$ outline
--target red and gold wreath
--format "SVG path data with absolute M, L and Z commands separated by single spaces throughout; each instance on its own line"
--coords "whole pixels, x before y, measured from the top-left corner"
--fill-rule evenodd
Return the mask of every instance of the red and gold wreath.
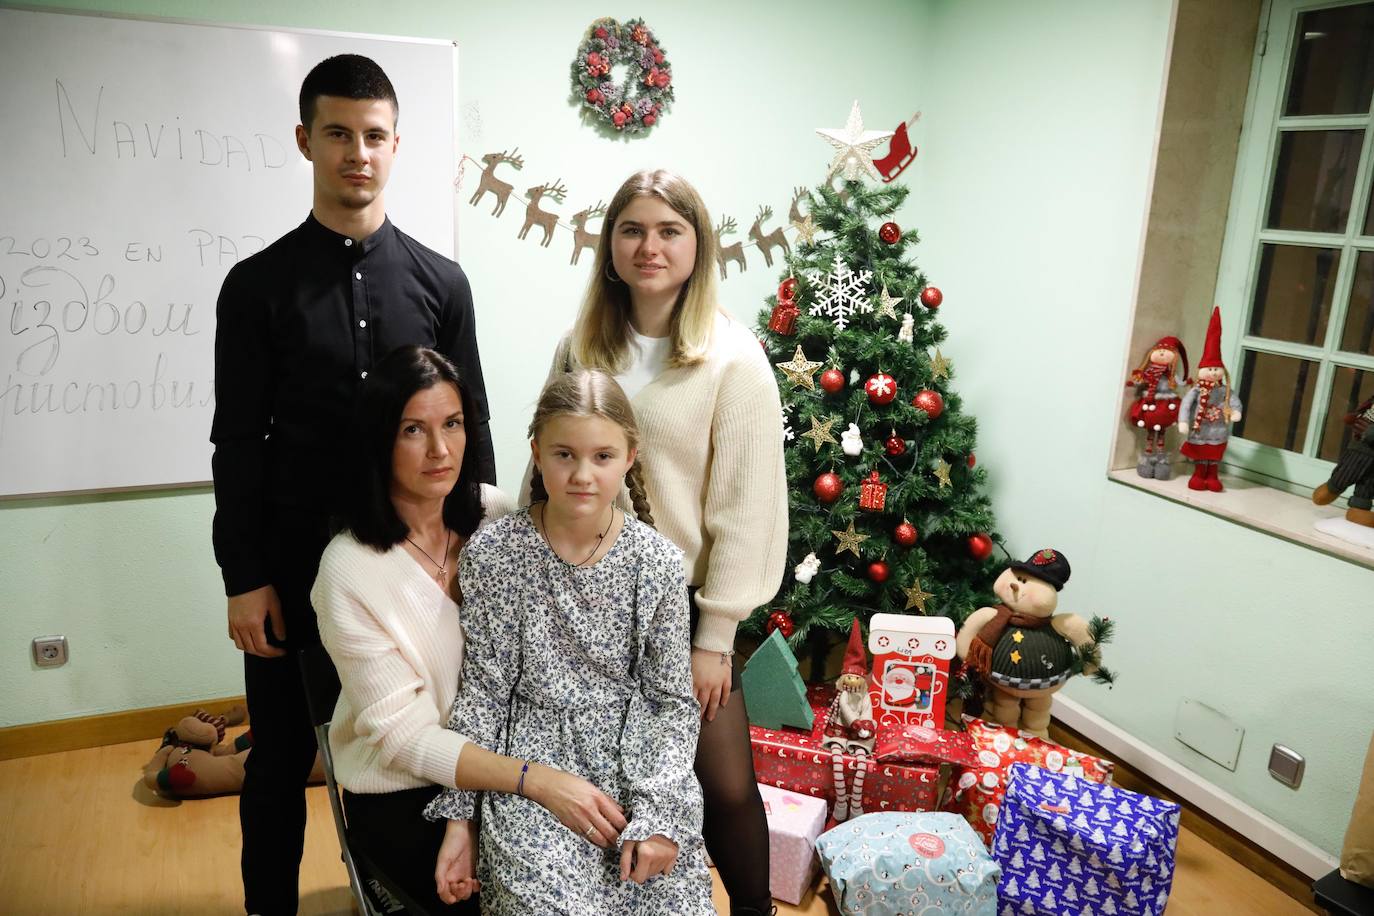
M 571 68 L 574 94 L 587 112 L 611 125 L 617 131 L 633 135 L 646 131 L 661 119 L 673 98 L 671 67 L 658 40 L 642 19 L 632 19 L 623 24 L 611 18 L 601 18 L 592 23 L 579 46 Z M 628 74 L 619 84 L 611 76 L 612 67 L 625 64 Z

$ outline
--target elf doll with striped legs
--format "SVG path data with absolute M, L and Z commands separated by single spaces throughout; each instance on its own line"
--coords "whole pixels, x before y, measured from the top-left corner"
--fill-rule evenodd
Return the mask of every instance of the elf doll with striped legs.
M 1168 430 L 1177 423 L 1179 403 L 1178 389 L 1189 383 L 1187 354 L 1180 340 L 1174 336 L 1164 336 L 1154 344 L 1139 367 L 1132 371 L 1125 385 L 1135 388 L 1136 397 L 1129 408 L 1128 421 L 1145 432 L 1145 441 L 1138 462 L 1137 472 L 1142 477 L 1168 480 L 1173 475 L 1166 440 Z M 1177 374 L 1181 363 L 1181 375 Z
M 1224 488 L 1218 476 L 1218 465 L 1229 443 L 1230 423 L 1242 419 L 1242 404 L 1232 390 L 1230 379 L 1221 357 L 1221 318 L 1219 308 L 1215 307 L 1210 319 L 1203 353 L 1198 363 L 1198 381 L 1183 397 L 1179 411 L 1178 430 L 1188 438 L 1179 448 L 1182 455 L 1194 462 L 1194 471 L 1187 484 L 1190 489 L 1220 492 Z
M 876 738 L 876 726 L 868 689 L 868 662 L 859 622 L 856 618 L 852 623 L 851 633 L 843 662 L 842 672 L 836 683 L 837 692 L 829 710 L 824 730 L 823 746 L 831 752 L 836 803 L 833 816 L 838 822 L 863 814 L 862 803 L 863 785 Z M 844 774 L 844 756 L 847 752 L 860 758 L 855 773 L 852 793 L 846 790 Z

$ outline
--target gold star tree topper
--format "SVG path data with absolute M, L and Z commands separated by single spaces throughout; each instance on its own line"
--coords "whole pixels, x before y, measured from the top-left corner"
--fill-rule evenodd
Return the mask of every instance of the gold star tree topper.
M 814 416 L 810 418 L 812 429 L 802 433 L 802 437 L 812 441 L 816 452 L 818 452 L 823 444 L 839 444 L 831 432 L 831 428 L 836 421 L 833 417 L 821 422 Z
M 875 181 L 882 181 L 882 176 L 873 163 L 873 152 L 877 145 L 893 136 L 891 131 L 865 131 L 859 104 L 855 99 L 845 127 L 841 129 L 816 129 L 818 133 L 837 150 L 827 174 L 827 181 L 840 171 L 848 182 L 855 180 L 861 172 Z
M 814 391 L 815 385 L 812 375 L 823 363 L 809 361 L 803 351 L 802 347 L 798 345 L 794 356 L 791 361 L 774 364 L 785 373 L 789 382 L 794 388 L 801 387 Z
M 832 530 L 832 534 L 839 540 L 839 545 L 836 549 L 836 556 L 847 550 L 860 557 L 859 547 L 863 541 L 869 539 L 869 535 L 856 532 L 853 521 L 851 520 L 846 531 Z

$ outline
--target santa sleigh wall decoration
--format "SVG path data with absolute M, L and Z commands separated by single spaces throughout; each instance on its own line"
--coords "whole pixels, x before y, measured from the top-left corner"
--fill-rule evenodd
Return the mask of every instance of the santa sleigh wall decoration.
M 901 173 L 917 157 L 918 149 L 911 144 L 908 134 L 908 125 L 913 125 L 921 117 L 918 111 L 909 122 L 904 122 L 898 125 L 890 142 L 888 156 L 874 160 L 874 165 L 882 175 L 883 183 L 889 183 L 896 179 Z

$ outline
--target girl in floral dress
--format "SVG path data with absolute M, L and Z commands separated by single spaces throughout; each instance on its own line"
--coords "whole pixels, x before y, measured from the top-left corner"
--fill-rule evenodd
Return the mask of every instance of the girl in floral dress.
M 485 526 L 467 543 L 460 566 L 466 657 L 449 727 L 492 751 L 581 775 L 619 802 L 627 822 L 622 832 L 598 813 L 571 825 L 519 794 L 483 794 L 477 871 L 484 914 L 660 914 L 674 916 L 714 914 L 701 837 L 701 792 L 692 768 L 700 722 L 691 675 L 686 585 L 681 550 L 654 530 L 637 460 L 638 433 L 630 403 L 611 375 L 593 370 L 556 375 L 541 395 L 530 431 L 535 470 L 532 506 Z M 427 817 L 450 819 L 449 831 L 462 831 L 475 813 L 476 793 L 449 789 L 427 806 Z M 630 486 L 637 520 L 613 505 L 623 481 Z

